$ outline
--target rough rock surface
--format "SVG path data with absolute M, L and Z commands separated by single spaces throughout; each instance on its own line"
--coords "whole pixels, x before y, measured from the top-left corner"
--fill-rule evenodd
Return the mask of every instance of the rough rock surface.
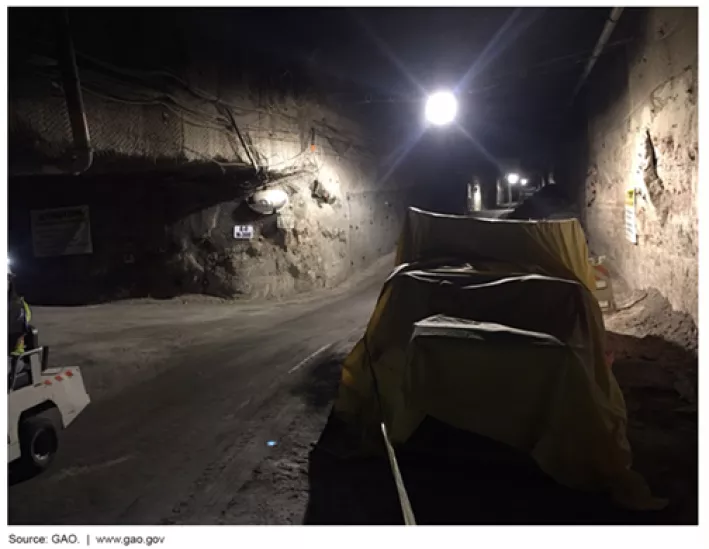
M 409 197 L 394 184 L 383 187 L 366 130 L 346 115 L 312 97 L 278 96 L 267 91 L 238 87 L 217 89 L 224 104 L 233 106 L 233 120 L 244 139 L 242 143 L 224 123 L 223 105 L 207 102 L 173 82 L 169 90 L 183 105 L 203 114 L 202 125 L 191 124 L 188 115 L 157 105 L 135 106 L 88 93 L 87 114 L 96 159 L 90 172 L 80 178 L 40 176 L 10 180 L 10 248 L 20 264 L 28 300 L 49 304 L 77 304 L 135 297 L 163 297 L 199 293 L 220 297 L 276 298 L 339 284 L 351 274 L 393 250 Z M 33 234 L 28 219 L 28 210 L 88 205 L 94 251 L 89 255 L 36 259 L 32 249 Z M 49 78 L 34 76 L 17 80 L 12 107 L 13 118 L 22 129 L 60 148 L 67 143 L 60 120 L 63 110 L 52 106 L 55 98 L 37 95 Z M 286 191 L 290 202 L 277 213 L 262 215 L 251 210 L 247 203 L 249 193 L 263 185 Z M 253 240 L 238 240 L 232 236 L 236 224 L 253 226 Z M 86 82 L 102 82 L 96 69 L 81 71 Z M 250 164 L 254 160 L 261 169 L 262 180 L 253 174 Z M 21 139 L 13 129 L 11 143 Z M 198 79 L 202 95 L 207 85 Z
M 620 22 L 635 25 L 634 34 L 636 38 L 625 47 L 610 53 L 599 62 L 588 83 L 589 114 L 585 193 L 584 221 L 591 245 L 597 253 L 605 255 L 634 289 L 655 288 L 668 299 L 674 309 L 689 313 L 696 322 L 698 315 L 698 193 L 697 62 L 698 57 L 697 10 L 693 8 L 653 8 L 646 10 L 626 10 Z M 636 189 L 637 202 L 635 207 L 638 243 L 631 244 L 625 237 L 625 196 L 628 189 Z
M 248 221 L 256 229 L 252 241 L 236 241 L 229 235 L 235 216 L 253 217 L 243 206 L 232 203 L 223 204 L 193 215 L 171 228 L 172 235 L 179 248 L 170 265 L 177 275 L 184 278 L 184 287 L 195 293 L 202 291 L 210 295 L 231 297 L 272 298 L 320 288 L 330 288 L 342 282 L 355 269 L 362 268 L 383 255 L 392 251 L 399 228 L 401 210 L 392 208 L 388 212 L 384 199 L 387 193 L 377 193 L 363 206 L 358 194 L 344 193 L 335 195 L 336 199 L 331 205 L 313 200 L 307 187 L 291 186 L 289 204 L 280 214 L 292 218 L 292 226 L 278 227 L 278 215 L 262 216 Z
M 650 290 L 639 292 L 638 296 L 631 299 L 632 306 L 626 309 L 620 304 L 620 310 L 614 314 L 606 318 L 606 329 L 612 331 L 639 338 L 648 337 L 659 337 L 692 353 L 696 353 L 698 349 L 698 328 L 689 314 L 673 310 L 669 302 L 655 288 Z

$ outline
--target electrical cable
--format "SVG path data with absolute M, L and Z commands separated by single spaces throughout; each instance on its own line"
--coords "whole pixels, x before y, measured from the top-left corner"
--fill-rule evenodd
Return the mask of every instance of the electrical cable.
M 305 150 L 288 159 L 282 161 L 275 164 L 269 164 L 266 168 L 270 170 L 276 168 L 285 164 L 289 164 L 293 162 L 303 156 L 307 151 Z
M 224 168 L 234 166 L 243 167 L 249 165 L 242 162 L 222 162 L 218 161 L 213 158 L 183 144 L 184 149 L 189 151 L 219 166 L 223 173 L 225 173 Z M 89 93 L 106 100 L 135 105 L 155 105 L 155 102 L 146 102 L 125 100 L 106 95 L 86 87 L 82 85 L 82 88 Z M 159 104 L 169 110 L 179 117 L 183 122 L 193 126 L 214 130 L 224 134 L 228 137 L 232 135 L 224 129 L 202 124 L 186 119 L 183 114 L 176 111 L 167 105 Z
M 196 111 L 183 105 L 170 94 L 163 94 L 160 96 L 133 98 L 122 98 L 112 94 L 92 89 L 91 92 L 95 94 L 99 94 L 103 93 L 103 97 L 116 102 L 120 102 L 137 105 L 161 105 L 168 108 L 174 112 L 174 108 L 181 110 L 197 118 L 201 117 L 206 119 L 215 124 L 213 129 L 222 129 L 221 126 L 217 127 L 216 124 L 227 122 L 204 111 Z M 91 75 L 85 75 L 83 79 L 82 88 L 87 84 L 96 84 L 92 80 Z M 42 74 L 49 78 L 53 78 L 57 75 L 49 74 Z M 113 80 L 119 84 L 126 85 L 122 81 Z M 36 74 L 40 74 L 40 71 L 32 71 Z
M 247 144 L 239 129 L 232 112 L 228 107 L 224 106 L 222 108 L 225 110 L 230 120 L 233 132 L 236 134 L 245 152 L 255 171 L 257 172 L 259 171 L 259 167 L 256 160 L 255 153 L 252 153 Z
M 195 118 L 204 117 L 214 125 L 207 125 L 185 119 L 188 124 L 197 127 L 203 127 L 224 133 L 224 128 L 215 124 L 227 124 L 227 121 L 200 110 L 194 110 L 182 104 L 171 94 L 160 91 L 161 95 L 157 96 L 126 99 L 104 92 L 103 97 L 108 100 L 130 104 L 161 105 L 174 113 L 176 108 L 182 110 Z M 141 79 L 140 75 L 135 71 L 120 68 L 85 54 L 80 54 L 96 64 L 112 70 L 117 73 Z M 266 129 L 259 128 L 257 130 L 272 133 L 282 133 L 294 135 L 300 133 L 294 131 Z M 166 71 L 149 71 L 155 74 L 166 74 L 188 87 L 187 83 L 175 75 Z M 347 150 L 354 146 L 358 151 L 363 149 L 355 144 L 353 140 L 345 140 L 337 139 L 347 144 Z M 209 102 L 215 106 L 220 104 L 228 108 L 233 106 L 215 98 Z M 126 83 L 111 76 L 99 75 L 105 77 L 119 85 L 126 85 Z M 249 112 L 265 112 L 262 110 L 246 109 L 234 106 L 238 109 Z M 316 126 L 327 129 L 332 130 L 328 125 L 315 122 Z M 282 113 L 277 114 L 282 118 L 295 120 L 295 117 L 291 117 Z M 321 132 L 327 140 L 336 139 L 326 132 Z M 256 130 L 255 126 L 241 126 L 248 130 Z M 85 81 L 91 81 L 91 73 L 85 76 Z M 99 94 L 98 90 L 92 88 L 91 93 Z M 334 132 L 333 133 L 341 137 L 341 133 Z M 134 82 L 127 85 L 134 86 Z M 244 140 L 241 135 L 242 146 Z M 246 147 L 247 154 L 251 155 Z M 333 147 L 334 152 L 338 151 Z
M 264 114 L 273 114 L 270 110 L 261 108 L 245 107 L 228 103 L 218 97 L 207 92 L 188 83 L 183 79 L 168 70 L 162 69 L 144 71 L 145 73 L 168 77 L 179 83 L 189 92 L 196 97 L 212 104 L 217 103 L 223 104 L 234 110 Z M 143 78 L 140 72 L 129 69 L 118 67 L 82 52 L 77 51 L 77 56 L 85 59 L 95 64 L 118 73 L 139 78 Z M 291 119 L 296 119 L 287 115 L 281 115 Z
M 162 95 L 150 99 L 163 101 L 168 99 L 179 107 L 191 112 L 194 116 L 198 114 L 210 118 L 214 118 L 212 114 L 201 111 L 194 110 L 181 104 L 179 100 L 173 95 L 157 89 L 156 87 L 145 83 L 144 79 L 140 73 L 127 69 L 123 69 L 80 52 L 76 53 L 81 57 L 86 58 L 95 64 L 112 71 L 118 74 L 142 80 L 141 85 L 148 89 L 160 92 Z M 231 108 L 253 114 L 272 113 L 263 109 L 254 109 L 226 103 L 215 97 L 200 97 L 205 101 L 213 105 L 218 103 L 226 105 Z M 184 85 L 191 94 L 199 97 L 198 93 L 196 94 L 194 89 L 188 86 L 186 82 L 174 75 L 165 71 L 148 71 L 153 74 L 162 74 L 170 76 Z M 120 85 L 126 85 L 126 82 L 117 79 L 109 75 L 101 75 Z M 289 119 L 296 120 L 294 118 L 279 112 L 279 116 Z M 136 83 L 130 83 L 134 88 Z
M 170 105 L 159 101 L 149 100 L 138 100 L 121 98 L 95 90 L 83 83 L 82 84 L 82 89 L 95 96 L 108 101 L 126 104 L 136 106 L 162 106 L 180 118 L 186 123 L 193 126 L 216 131 L 229 135 L 225 128 L 214 125 L 210 125 L 193 121 L 184 117 L 184 114 Z
M 228 103 L 222 99 L 206 91 L 191 85 L 180 77 L 166 69 L 155 69 L 142 72 L 125 68 L 119 67 L 90 55 L 84 52 L 76 51 L 77 56 L 106 69 L 112 71 L 139 79 L 144 79 L 144 74 L 150 74 L 167 77 L 179 83 L 189 92 L 194 96 L 210 103 L 220 103 L 225 105 L 234 110 L 258 114 L 274 114 L 273 109 L 269 107 L 264 108 L 256 107 L 246 107 L 232 103 Z M 297 121 L 298 117 L 285 114 L 282 111 L 277 113 L 282 118 L 292 121 Z M 54 45 L 44 40 L 37 40 L 37 43 L 52 50 Z M 297 106 L 303 106 L 298 104 L 296 99 Z M 48 55 L 47 59 L 52 59 Z
M 167 76 L 182 84 L 189 92 L 212 104 L 222 104 L 230 109 L 255 114 L 274 114 L 272 109 L 252 108 L 240 106 L 227 102 L 198 88 L 191 86 L 185 81 L 176 75 L 166 70 L 151 70 L 146 73 Z M 78 51 L 76 54 L 87 59 L 98 65 L 121 74 L 142 78 L 138 72 L 118 67 Z M 296 121 L 297 117 L 286 115 L 282 111 L 275 113 L 281 118 L 292 121 Z M 332 129 L 325 124 L 315 121 L 314 124 L 320 128 Z M 170 94 L 166 94 L 172 101 L 183 108 L 189 109 L 183 106 Z M 212 117 L 209 114 L 201 112 L 199 114 Z M 275 130 L 294 134 L 298 132 L 289 132 L 282 130 Z M 193 114 L 197 114 L 196 110 Z
M 107 79 L 121 86 L 135 87 L 135 83 L 122 81 L 111 75 L 103 75 L 84 70 L 85 77 L 82 87 L 86 92 L 107 101 L 137 106 L 160 106 L 170 111 L 188 125 L 219 132 L 230 138 L 234 135 L 224 126 L 225 120 L 200 110 L 194 110 L 185 106 L 171 94 L 163 92 L 159 96 L 132 98 L 121 97 L 95 88 L 100 86 L 95 80 Z M 343 143 L 347 148 L 343 153 L 332 147 L 330 152 L 324 147 L 323 156 L 342 157 L 352 148 L 359 151 L 365 150 L 352 139 L 342 139 L 334 137 L 335 134 L 341 137 L 341 133 L 335 132 L 326 124 L 314 122 L 316 126 L 331 131 L 319 133 L 332 144 L 333 140 Z M 119 68 L 85 54 L 80 55 L 117 73 L 140 79 L 140 75 L 134 71 Z M 269 137 L 274 133 L 289 135 L 299 135 L 300 132 L 252 126 L 243 126 L 247 130 L 269 133 Z M 46 63 L 39 64 L 33 63 L 34 67 L 38 66 L 49 71 L 31 71 L 36 75 L 55 80 L 56 76 L 51 74 L 52 67 L 47 67 Z M 231 163 L 220 162 L 188 148 L 188 150 L 220 166 L 237 166 L 244 167 L 244 163 L 237 162 Z M 189 88 L 188 84 L 176 76 L 165 71 L 150 71 L 155 74 L 166 74 Z M 299 158 L 304 153 L 302 152 L 292 158 L 269 167 L 269 169 L 281 166 Z M 220 101 L 216 98 L 207 98 L 215 107 L 219 104 L 231 108 L 229 104 Z M 261 109 L 250 109 L 234 106 L 239 110 L 253 112 L 268 112 Z M 277 141 L 300 143 L 300 139 L 287 139 L 281 138 Z M 210 123 L 198 122 L 189 118 L 190 116 L 199 119 L 207 119 Z M 240 136 L 242 144 L 250 157 L 250 152 L 246 146 L 244 138 Z M 291 119 L 296 118 L 278 113 L 282 118 Z M 234 126 L 236 122 L 233 113 L 229 113 Z M 149 85 L 144 87 L 152 89 Z

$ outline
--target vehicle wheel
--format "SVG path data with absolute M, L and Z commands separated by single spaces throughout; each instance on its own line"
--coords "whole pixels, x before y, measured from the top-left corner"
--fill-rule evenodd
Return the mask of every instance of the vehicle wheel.
M 46 470 L 52 462 L 58 449 L 59 441 L 59 427 L 56 420 L 56 410 L 49 410 L 27 418 L 21 422 L 20 429 L 21 459 L 28 469 L 36 473 Z

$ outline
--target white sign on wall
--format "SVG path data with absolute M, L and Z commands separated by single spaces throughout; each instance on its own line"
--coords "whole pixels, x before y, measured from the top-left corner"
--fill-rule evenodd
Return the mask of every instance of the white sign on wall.
M 635 190 L 631 189 L 626 191 L 625 204 L 625 231 L 627 240 L 634 244 L 637 244 L 636 211 L 636 203 Z
M 38 210 L 31 210 L 31 229 L 34 255 L 38 258 L 89 254 L 93 252 L 90 226 L 89 209 L 87 205 L 69 207 Z
M 234 225 L 233 235 L 234 239 L 245 240 L 249 240 L 253 239 L 254 233 L 254 229 L 253 225 Z

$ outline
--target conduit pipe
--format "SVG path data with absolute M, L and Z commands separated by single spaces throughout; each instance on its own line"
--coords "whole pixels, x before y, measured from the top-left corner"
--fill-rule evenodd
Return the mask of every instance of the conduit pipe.
M 70 123 L 74 147 L 71 160 L 70 172 L 76 175 L 83 173 L 91 167 L 93 159 L 93 151 L 91 147 L 89 131 L 78 72 L 75 52 L 71 35 L 69 23 L 68 8 L 62 8 L 60 18 L 60 34 L 59 41 L 61 56 L 61 68 L 65 97 Z
M 609 18 L 607 19 L 601 34 L 590 57 L 587 62 L 583 72 L 570 98 L 569 105 L 571 105 L 590 74 L 598 59 L 602 53 L 624 9 L 623 7 L 616 7 L 611 10 Z

